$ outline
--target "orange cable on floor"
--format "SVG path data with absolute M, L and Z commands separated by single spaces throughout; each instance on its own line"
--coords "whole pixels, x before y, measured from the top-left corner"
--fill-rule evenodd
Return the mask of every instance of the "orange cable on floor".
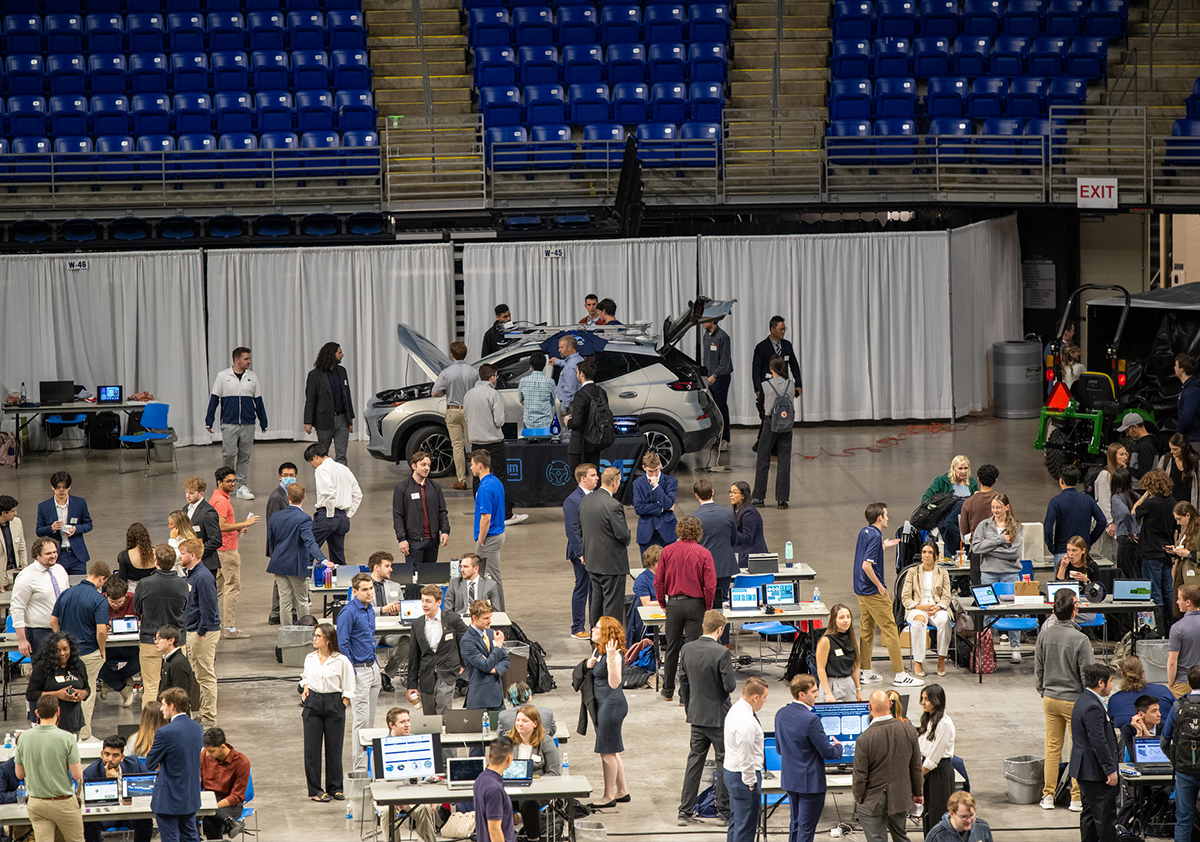
M 871 453 L 878 453 L 897 446 L 911 435 L 935 434 L 958 432 L 973 426 L 989 425 L 1000 423 L 1000 419 L 971 414 L 972 421 L 959 424 L 954 423 L 932 422 L 925 424 L 911 424 L 906 426 L 904 433 L 879 439 L 872 445 L 849 447 L 838 453 L 830 452 L 822 446 L 816 455 L 808 455 L 797 452 L 793 454 L 793 459 L 814 460 L 824 455 L 835 458 L 844 458 L 856 456 L 858 451 L 865 451 Z

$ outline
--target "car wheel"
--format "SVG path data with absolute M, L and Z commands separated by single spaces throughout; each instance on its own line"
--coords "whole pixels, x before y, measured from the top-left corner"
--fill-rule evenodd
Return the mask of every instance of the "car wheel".
M 648 451 L 657 452 L 662 462 L 662 470 L 669 474 L 673 472 L 681 459 L 683 449 L 680 437 L 668 426 L 656 423 L 642 425 L 640 429 L 646 441 Z
M 448 476 L 454 473 L 453 447 L 446 429 L 441 426 L 431 425 L 417 429 L 409 438 L 405 450 L 405 462 L 409 464 L 414 453 L 424 451 L 431 455 L 431 476 L 440 477 Z

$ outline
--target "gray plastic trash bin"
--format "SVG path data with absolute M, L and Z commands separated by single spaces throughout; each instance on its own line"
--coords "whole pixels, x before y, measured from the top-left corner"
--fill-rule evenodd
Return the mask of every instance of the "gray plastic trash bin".
M 1147 683 L 1171 684 L 1174 677 L 1168 677 L 1166 667 L 1167 662 L 1169 641 L 1165 639 L 1153 639 L 1136 641 L 1135 653 L 1143 662 Z
M 994 412 L 997 418 L 1011 419 L 1039 417 L 1043 396 L 1041 345 L 1032 341 L 1009 340 L 993 343 Z
M 1023 755 L 1004 759 L 1004 776 L 1006 780 L 1008 802 L 1016 804 L 1033 804 L 1039 801 L 1043 788 L 1044 758 L 1039 756 Z
M 605 826 L 602 822 L 589 820 L 577 820 L 575 823 L 577 842 L 607 842 L 608 838 L 607 832 Z

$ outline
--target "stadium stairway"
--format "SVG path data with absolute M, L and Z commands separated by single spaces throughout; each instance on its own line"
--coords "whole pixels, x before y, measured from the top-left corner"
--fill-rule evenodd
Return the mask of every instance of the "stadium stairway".
M 798 116 L 810 110 L 812 120 L 823 119 L 829 79 L 828 56 L 831 33 L 829 25 L 830 3 L 825 0 L 785 0 L 780 53 L 779 108 L 804 110 L 793 115 Z M 737 17 L 734 32 L 734 60 L 730 75 L 730 108 L 746 108 L 770 108 L 776 37 L 776 2 L 759 0 L 741 0 L 737 6 Z
M 427 114 L 422 69 L 422 47 L 418 40 L 417 28 L 411 0 L 363 0 L 369 34 L 368 45 L 374 75 L 375 99 L 382 131 L 386 116 L 404 116 L 422 118 Z M 472 113 L 471 86 L 466 67 L 467 36 L 460 23 L 461 0 L 420 0 L 422 36 L 429 77 L 432 116 Z
M 1150 83 L 1150 27 L 1146 6 L 1139 4 L 1131 6 L 1128 49 L 1137 49 L 1139 63 L 1138 82 L 1139 86 L 1138 103 L 1147 107 L 1147 135 L 1153 137 L 1170 135 L 1173 122 L 1185 116 L 1185 100 L 1192 91 L 1194 82 L 1200 75 L 1200 8 L 1186 5 L 1179 9 L 1179 34 L 1175 35 L 1175 10 L 1169 11 L 1155 38 L 1153 88 Z M 1125 55 L 1125 49 L 1117 56 L 1115 49 L 1108 60 L 1109 79 L 1115 76 Z M 1133 104 L 1132 96 L 1127 94 L 1123 104 Z M 1120 89 L 1127 84 L 1123 80 Z

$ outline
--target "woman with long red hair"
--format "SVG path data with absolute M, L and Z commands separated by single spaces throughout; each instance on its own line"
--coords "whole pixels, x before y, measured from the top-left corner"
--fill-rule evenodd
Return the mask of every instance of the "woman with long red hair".
M 625 634 L 622 624 L 612 616 L 601 616 L 591 632 L 594 650 L 587 663 L 594 676 L 594 693 L 597 706 L 595 752 L 601 755 L 604 784 L 603 799 L 590 805 L 596 808 L 608 808 L 631 800 L 626 782 L 621 754 L 624 750 L 622 738 L 622 724 L 628 712 L 628 706 L 622 686 L 625 643 Z

